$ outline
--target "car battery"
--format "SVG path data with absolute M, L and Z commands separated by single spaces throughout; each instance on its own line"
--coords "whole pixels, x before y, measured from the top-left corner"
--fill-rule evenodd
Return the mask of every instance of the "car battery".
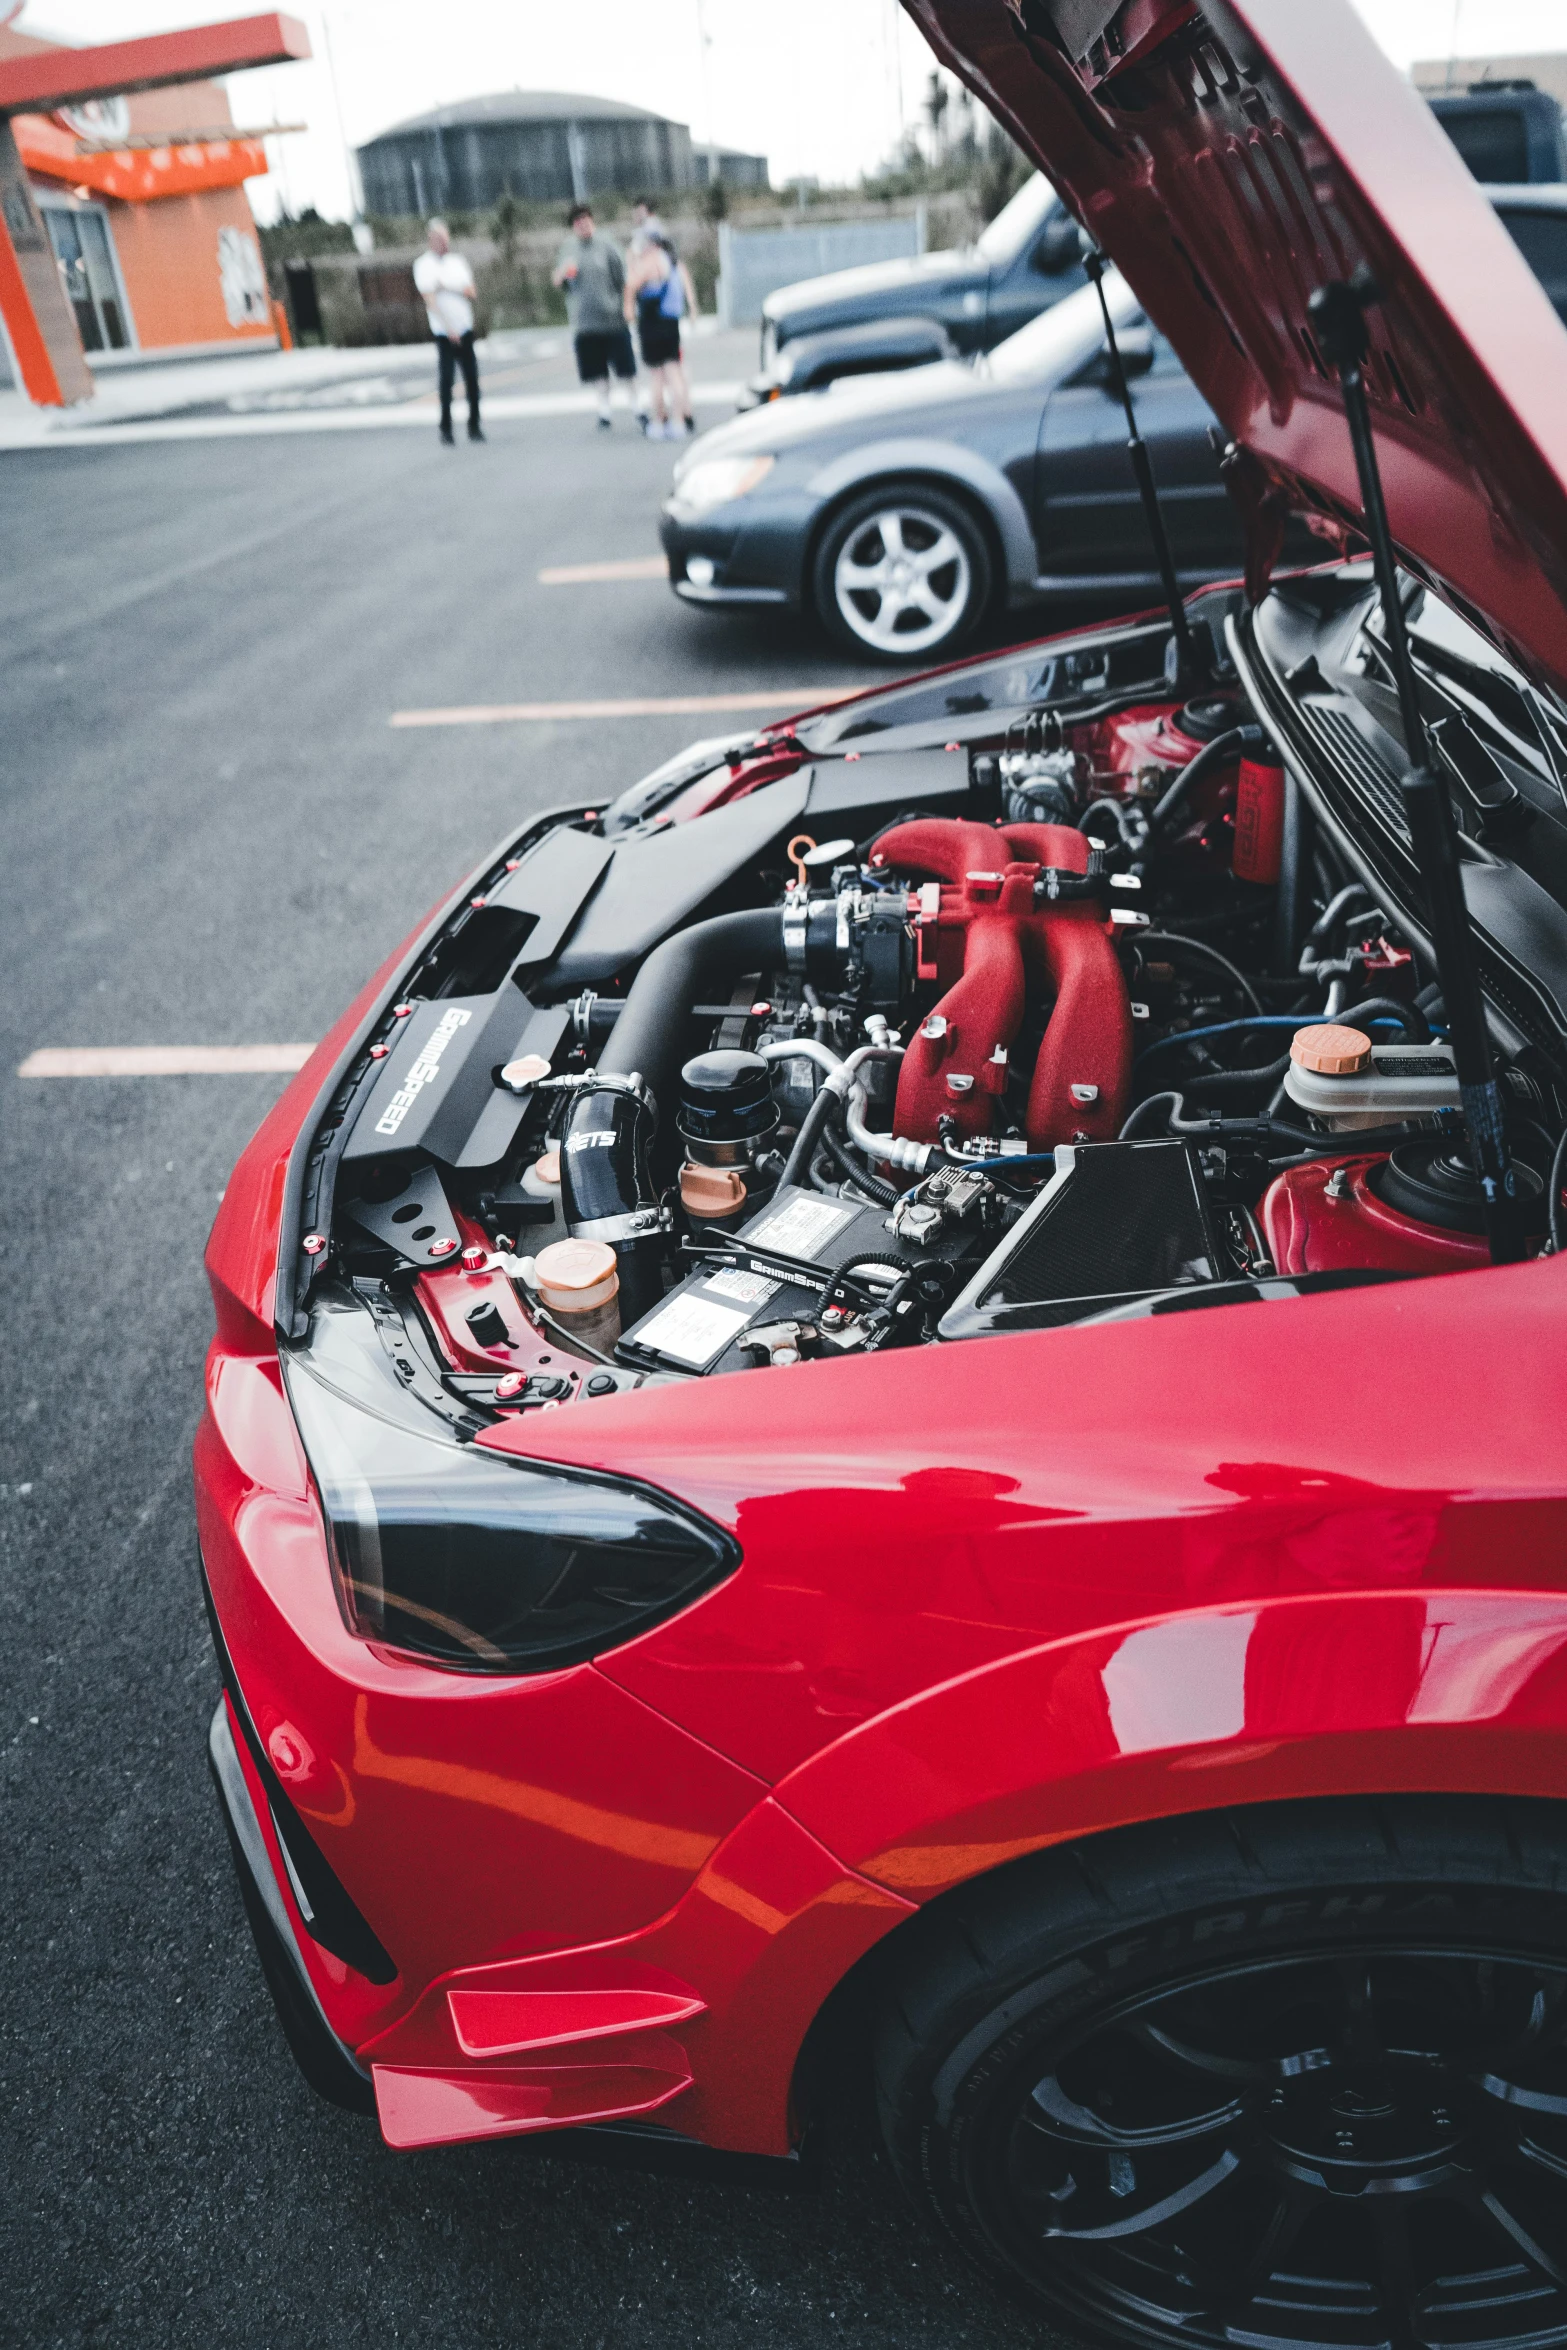
M 746 1350 L 746 1336 L 750 1331 L 792 1324 L 815 1326 L 834 1276 L 865 1262 L 886 1288 L 894 1284 L 902 1267 L 923 1259 L 923 1253 L 898 1240 L 887 1208 L 787 1184 L 695 1271 L 625 1333 L 616 1350 L 617 1359 L 637 1367 L 695 1375 L 746 1368 L 770 1358 L 761 1349 Z

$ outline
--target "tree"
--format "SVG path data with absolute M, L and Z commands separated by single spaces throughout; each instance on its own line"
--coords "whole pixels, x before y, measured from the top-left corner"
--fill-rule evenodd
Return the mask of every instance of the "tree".
M 930 125 L 932 148 L 932 161 L 939 164 L 942 158 L 944 141 L 944 124 L 950 97 L 945 81 L 939 71 L 933 71 L 930 76 L 925 110 Z
M 503 259 L 509 268 L 515 260 L 516 248 L 523 221 L 522 209 L 508 184 L 496 203 L 490 220 L 490 235 Z
M 1034 168 L 998 123 L 991 122 L 979 169 L 977 191 L 981 212 L 987 221 L 996 217 Z

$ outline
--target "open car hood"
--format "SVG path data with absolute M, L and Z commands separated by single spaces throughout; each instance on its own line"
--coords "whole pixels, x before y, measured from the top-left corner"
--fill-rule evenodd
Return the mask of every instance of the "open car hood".
M 1034 156 L 1124 274 L 1242 451 L 1235 478 L 1252 529 L 1251 587 L 1260 594 L 1281 504 L 1356 529 L 1362 512 L 1338 383 L 1315 347 L 1306 306 L 1315 289 L 1366 266 L 1384 298 L 1369 311 L 1366 380 L 1393 534 L 1405 561 L 1540 682 L 1567 689 L 1567 330 L 1446 136 L 1346 0 L 903 0 L 934 48 Z

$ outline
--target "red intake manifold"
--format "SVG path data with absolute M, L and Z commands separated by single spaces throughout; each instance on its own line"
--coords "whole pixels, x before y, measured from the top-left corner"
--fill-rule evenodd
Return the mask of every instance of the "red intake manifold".
M 1132 1056 L 1132 1027 L 1127 987 L 1103 908 L 1088 899 L 1038 907 L 1033 886 L 1042 868 L 1081 874 L 1087 869 L 1089 843 L 1075 828 L 1041 824 L 998 827 L 957 819 L 919 819 L 897 826 L 879 838 L 873 863 L 930 879 L 911 899 L 921 978 L 936 980 L 946 991 L 908 1043 L 897 1086 L 895 1131 L 914 1140 L 936 1140 L 938 1119 L 947 1115 L 965 1135 L 990 1132 L 994 1102 L 1006 1085 L 1011 1052 L 1024 1017 L 1027 977 L 1055 998 L 1031 1083 L 1025 1123 L 1030 1144 L 1042 1149 L 1075 1139 L 1114 1140 L 1125 1117 Z

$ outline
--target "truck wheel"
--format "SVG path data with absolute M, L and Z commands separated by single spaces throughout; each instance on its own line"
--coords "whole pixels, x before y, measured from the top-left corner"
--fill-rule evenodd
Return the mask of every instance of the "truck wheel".
M 964 505 L 938 491 L 915 487 L 903 490 L 890 486 L 855 499 L 829 526 L 818 550 L 812 579 L 815 606 L 832 633 L 851 650 L 894 663 L 948 652 L 975 629 L 991 601 L 994 567 L 982 532 Z
M 939 1905 L 913 1934 L 877 2030 L 876 2081 L 887 2145 L 905 2186 L 985 2269 L 1080 2336 L 1206 2350 L 1488 2350 L 1567 2343 L 1567 1828 L 1559 1806 L 1415 1796 L 1367 1804 L 1280 1804 L 1138 1828 L 1028 1860 Z

